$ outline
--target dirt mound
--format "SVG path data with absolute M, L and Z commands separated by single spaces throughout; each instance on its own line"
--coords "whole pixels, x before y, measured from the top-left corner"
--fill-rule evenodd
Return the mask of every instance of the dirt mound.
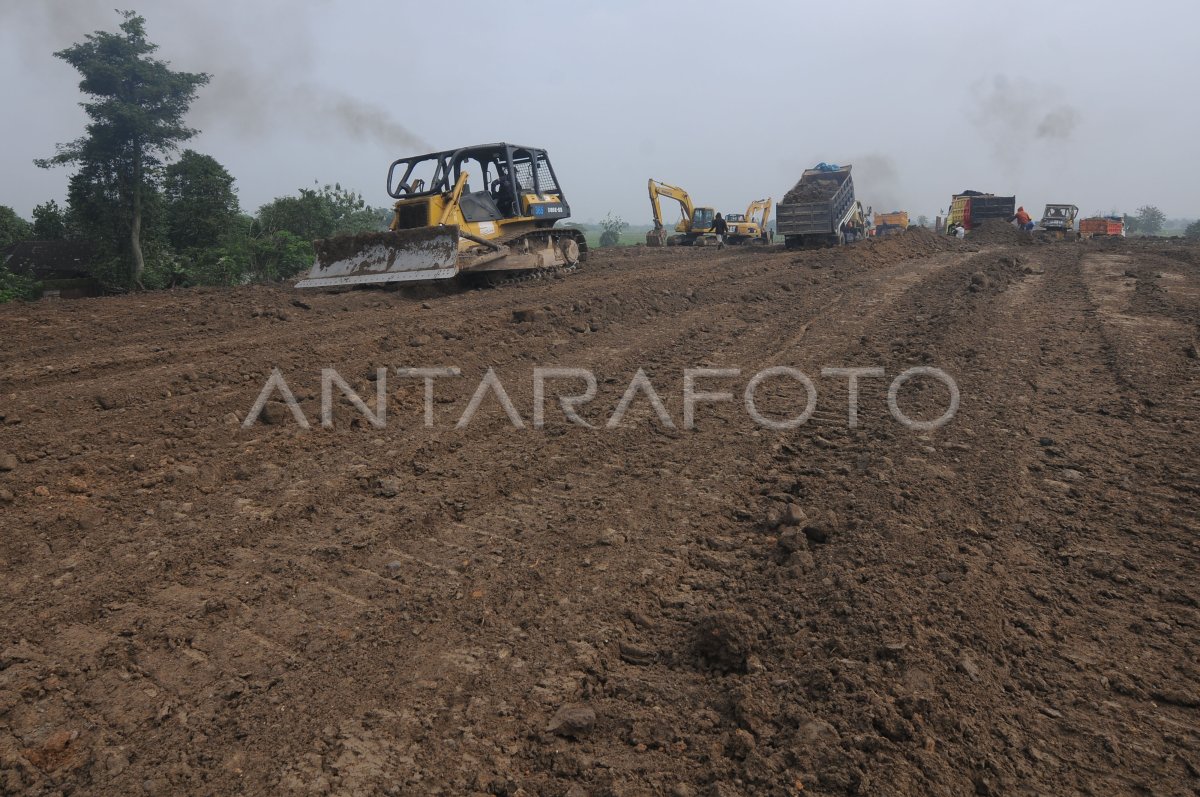
M 970 241 L 977 243 L 1014 245 L 1024 245 L 1033 243 L 1032 238 L 1029 234 L 1016 228 L 1013 224 L 999 220 L 988 220 L 968 232 L 967 237 Z
M 919 227 L 884 237 L 872 238 L 852 244 L 852 248 L 861 257 L 870 262 L 881 264 L 906 259 L 931 255 L 937 253 L 961 248 L 962 244 L 951 236 L 939 235 L 929 229 Z
M 784 197 L 783 204 L 814 202 L 829 198 L 838 190 L 842 181 L 835 178 L 818 178 L 818 179 L 806 182 L 802 181 L 797 183 Z

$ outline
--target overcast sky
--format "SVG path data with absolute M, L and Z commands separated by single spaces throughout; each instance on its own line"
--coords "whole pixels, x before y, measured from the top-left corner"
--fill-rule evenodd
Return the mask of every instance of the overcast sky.
M 933 216 L 962 188 L 1016 195 L 1019 203 L 1038 211 L 1047 202 L 1074 202 L 1086 213 L 1158 204 L 1170 217 L 1200 217 L 1200 119 L 1195 82 L 1200 71 L 1200 2 L 944 3 L 844 2 L 444 2 L 281 0 L 141 0 L 132 6 L 146 17 L 149 37 L 176 69 L 212 73 L 188 118 L 202 133 L 186 145 L 217 158 L 235 176 L 244 210 L 313 183 L 341 182 L 377 205 L 389 204 L 384 185 L 387 166 L 397 156 L 501 140 L 547 148 L 577 220 L 598 219 L 610 210 L 637 224 L 649 221 L 648 176 L 687 188 L 697 203 L 737 211 L 759 196 L 781 197 L 804 169 L 820 161 L 855 164 L 856 187 L 865 205 Z M 0 168 L 0 201 L 24 215 L 46 198 L 64 201 L 68 169 L 40 170 L 31 163 L 83 132 L 77 73 L 51 54 L 97 29 L 116 30 L 115 0 L 0 0 L 0 105 L 5 120 Z

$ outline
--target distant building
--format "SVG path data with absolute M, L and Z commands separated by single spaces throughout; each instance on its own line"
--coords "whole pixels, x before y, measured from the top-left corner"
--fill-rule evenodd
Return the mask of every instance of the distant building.
M 58 240 L 54 241 L 24 241 L 13 244 L 0 251 L 0 265 L 17 274 L 35 279 L 43 285 L 43 298 L 78 298 L 98 295 L 103 292 L 101 284 L 93 275 L 94 248 L 88 242 Z

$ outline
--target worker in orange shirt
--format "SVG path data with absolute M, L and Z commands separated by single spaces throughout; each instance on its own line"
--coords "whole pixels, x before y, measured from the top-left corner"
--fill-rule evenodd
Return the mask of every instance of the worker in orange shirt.
M 1035 224 L 1028 212 L 1022 207 L 1018 208 L 1016 213 L 1010 221 L 1015 220 L 1019 229 L 1027 231 L 1033 231 Z

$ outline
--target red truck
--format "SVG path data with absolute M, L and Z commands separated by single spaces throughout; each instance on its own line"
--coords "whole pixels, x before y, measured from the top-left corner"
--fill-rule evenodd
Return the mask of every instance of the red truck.
M 1125 237 L 1125 228 L 1123 216 L 1108 216 L 1106 217 L 1094 217 L 1082 220 L 1079 225 L 1079 234 L 1080 238 L 1104 237 Z

